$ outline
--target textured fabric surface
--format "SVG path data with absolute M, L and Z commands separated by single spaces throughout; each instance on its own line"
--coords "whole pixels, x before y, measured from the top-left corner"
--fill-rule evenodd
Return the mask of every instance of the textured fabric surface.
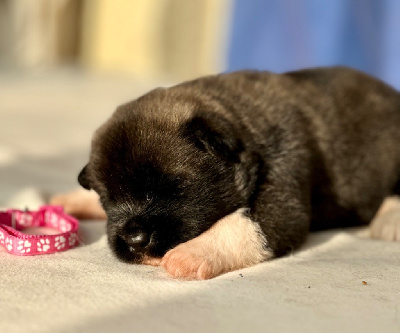
M 366 229 L 336 230 L 312 234 L 303 248 L 290 256 L 226 274 L 212 280 L 188 282 L 169 279 L 161 268 L 125 264 L 117 261 L 108 250 L 105 234 L 105 221 L 83 221 L 81 225 L 81 235 L 86 245 L 62 253 L 33 257 L 21 257 L 13 256 L 0 249 L 0 332 L 269 332 L 400 332 L 400 244 L 371 240 L 365 237 Z M 140 94 L 150 86 L 112 78 L 89 78 L 70 73 L 47 76 L 42 75 L 30 77 L 0 76 L 0 206 L 35 207 L 43 202 L 49 193 L 74 189 L 79 168 L 86 162 L 91 133 L 112 111 L 116 105 Z

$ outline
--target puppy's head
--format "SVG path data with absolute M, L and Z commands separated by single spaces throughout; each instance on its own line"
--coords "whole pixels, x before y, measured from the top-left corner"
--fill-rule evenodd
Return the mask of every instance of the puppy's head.
M 241 158 L 244 148 L 236 130 L 231 122 L 208 106 L 187 98 L 169 96 L 167 91 L 152 93 L 142 98 L 119 108 L 114 114 L 94 135 L 90 161 L 81 172 L 78 179 L 82 186 L 96 191 L 108 216 L 107 229 L 109 243 L 116 256 L 125 261 L 139 263 L 146 257 L 161 257 L 168 250 L 180 243 L 190 240 L 206 230 L 219 219 L 245 205 L 246 195 L 244 175 Z

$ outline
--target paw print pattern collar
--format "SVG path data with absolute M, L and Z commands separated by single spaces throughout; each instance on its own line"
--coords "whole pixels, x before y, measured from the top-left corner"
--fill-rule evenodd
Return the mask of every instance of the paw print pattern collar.
M 43 206 L 37 211 L 26 211 L 11 209 L 4 212 L 0 212 L 0 245 L 4 246 L 9 253 L 22 256 L 28 256 L 54 253 L 64 251 L 74 247 L 79 244 L 77 233 L 79 226 L 79 221 L 63 212 L 63 208 L 58 206 Z M 28 235 L 19 231 L 27 227 L 49 227 L 58 229 L 61 233 L 53 235 Z

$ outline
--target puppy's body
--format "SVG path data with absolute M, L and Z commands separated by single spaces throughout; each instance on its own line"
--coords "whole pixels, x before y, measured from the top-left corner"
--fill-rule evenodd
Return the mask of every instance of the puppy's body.
M 282 74 L 246 71 L 207 77 L 166 89 L 157 89 L 132 102 L 119 107 L 112 117 L 94 134 L 90 161 L 79 176 L 80 184 L 97 191 L 108 217 L 108 235 L 111 248 L 121 260 L 138 263 L 154 258 L 160 258 L 171 249 L 161 262 L 173 275 L 187 277 L 210 277 L 225 271 L 250 265 L 271 257 L 283 255 L 302 244 L 309 230 L 369 223 L 385 197 L 400 192 L 400 94 L 381 82 L 357 71 L 344 68 L 320 68 Z M 188 258 L 182 255 L 182 243 L 197 244 L 195 240 L 199 235 L 211 243 L 209 235 L 226 216 L 238 216 L 233 214 L 239 214 L 236 224 L 244 230 L 252 230 L 258 253 L 246 262 L 235 261 L 213 271 L 199 270 L 201 263 L 187 273 L 179 268 Z M 209 262 L 214 260 L 227 261 L 226 257 L 237 255 L 234 242 L 222 255 L 217 241 L 201 251 Z M 180 251 L 180 261 L 173 258 L 175 246 Z M 230 224 L 225 220 L 221 229 L 226 231 Z

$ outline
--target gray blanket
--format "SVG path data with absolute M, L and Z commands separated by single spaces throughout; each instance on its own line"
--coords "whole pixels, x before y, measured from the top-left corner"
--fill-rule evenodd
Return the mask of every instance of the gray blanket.
M 191 282 L 171 280 L 160 267 L 130 265 L 119 262 L 113 257 L 107 246 L 104 221 L 81 221 L 82 246 L 64 253 L 32 257 L 20 257 L 9 255 L 0 247 L 0 332 L 206 332 L 400 332 L 400 243 L 369 240 L 367 229 L 335 230 L 312 234 L 303 248 L 289 256 L 246 269 L 229 273 L 208 281 Z M 86 162 L 92 131 L 106 119 L 117 105 L 143 93 L 151 86 L 147 83 L 139 85 L 126 79 L 84 76 L 78 73 L 39 73 L 28 77 L 6 74 L 0 76 L 0 205 L 4 207 L 14 206 L 34 208 L 46 200 L 46 196 L 56 192 L 70 190 L 76 187 L 76 175 Z

